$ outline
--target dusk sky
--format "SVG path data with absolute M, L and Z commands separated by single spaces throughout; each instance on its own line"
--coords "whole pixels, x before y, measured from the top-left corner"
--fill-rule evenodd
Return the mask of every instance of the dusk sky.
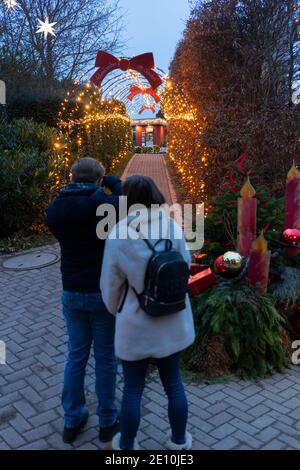
M 120 0 L 120 4 L 126 13 L 124 20 L 125 26 L 125 34 L 128 41 L 128 48 L 125 52 L 128 56 L 153 51 L 157 66 L 167 72 L 171 60 L 175 51 L 177 43 L 180 39 L 190 12 L 188 0 L 153 0 L 149 1 L 141 0 Z
M 185 28 L 185 23 L 189 16 L 190 9 L 188 0 L 153 0 L 149 1 L 141 0 L 120 0 L 120 4 L 125 14 L 124 22 L 125 26 L 124 35 L 127 41 L 127 48 L 124 49 L 124 55 L 131 56 L 146 52 L 153 52 L 157 66 L 167 72 L 178 42 L 180 39 Z M 152 113 L 145 112 L 142 117 L 153 117 Z

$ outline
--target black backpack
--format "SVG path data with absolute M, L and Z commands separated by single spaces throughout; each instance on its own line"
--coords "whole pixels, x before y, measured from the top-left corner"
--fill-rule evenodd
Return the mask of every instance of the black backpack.
M 156 242 L 153 247 L 147 239 L 141 238 L 152 252 L 146 271 L 143 292 L 139 294 L 133 289 L 139 301 L 140 306 L 145 312 L 151 316 L 156 317 L 164 316 L 184 310 L 186 306 L 185 300 L 188 289 L 188 282 L 190 275 L 189 270 L 189 266 L 180 253 L 173 248 L 173 244 L 171 240 L 162 239 Z M 165 243 L 164 250 L 158 251 L 156 249 L 157 245 L 163 242 Z

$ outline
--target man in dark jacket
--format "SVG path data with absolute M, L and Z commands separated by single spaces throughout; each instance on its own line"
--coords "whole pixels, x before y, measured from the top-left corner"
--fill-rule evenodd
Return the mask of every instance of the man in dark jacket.
M 47 221 L 51 231 L 60 243 L 61 253 L 61 266 L 63 289 L 62 299 L 63 311 L 66 322 L 69 339 L 68 344 L 68 356 L 66 364 L 62 397 L 65 419 L 63 439 L 67 443 L 72 443 L 88 420 L 88 412 L 85 407 L 84 380 L 92 343 L 94 349 L 96 376 L 96 392 L 98 399 L 98 413 L 100 426 L 99 439 L 104 444 L 109 443 L 119 428 L 118 412 L 115 405 L 116 361 L 114 350 L 115 319 L 108 312 L 102 300 L 99 284 L 105 240 L 97 239 L 96 228 L 99 218 L 95 215 L 100 204 L 111 204 L 117 210 L 121 193 L 121 181 L 115 177 L 104 177 L 104 167 L 97 161 L 91 158 L 83 158 L 75 163 L 72 168 L 72 181 L 49 206 L 47 214 Z M 105 194 L 101 186 L 109 188 L 113 194 Z

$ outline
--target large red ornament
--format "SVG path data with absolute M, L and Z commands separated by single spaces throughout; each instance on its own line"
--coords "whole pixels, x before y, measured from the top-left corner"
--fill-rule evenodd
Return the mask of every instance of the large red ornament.
M 294 256 L 298 256 L 300 252 L 300 230 L 296 229 L 286 229 L 282 234 L 282 239 L 286 244 L 291 245 L 291 248 L 287 247 L 286 251 L 288 255 Z
M 300 248 L 300 230 L 296 229 L 287 229 L 283 232 L 282 236 L 282 240 L 286 243 Z
M 220 255 L 216 260 L 214 264 L 214 268 L 216 272 L 217 273 L 223 275 L 227 272 L 227 268 L 224 264 L 223 259 L 223 255 Z
M 149 95 L 154 99 L 156 103 L 159 103 L 160 102 L 160 98 L 155 91 L 151 88 L 141 88 L 135 85 L 132 85 L 130 89 L 130 93 L 127 98 L 131 101 L 138 95 L 141 94 L 145 95 Z
M 135 57 L 131 59 L 123 58 L 120 59 L 104 51 L 98 51 L 95 66 L 99 68 L 90 79 L 96 86 L 100 87 L 103 80 L 108 74 L 114 70 L 119 69 L 126 71 L 130 69 L 138 72 L 146 78 L 154 90 L 158 88 L 162 84 L 162 80 L 158 74 L 154 69 L 155 65 L 154 60 L 153 53 L 146 53 Z

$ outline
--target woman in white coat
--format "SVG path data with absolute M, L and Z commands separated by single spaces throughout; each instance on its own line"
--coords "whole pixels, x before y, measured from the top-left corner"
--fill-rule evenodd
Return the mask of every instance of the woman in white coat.
M 132 176 L 123 183 L 123 195 L 127 197 L 128 210 L 129 215 L 123 219 L 115 226 L 106 242 L 100 285 L 104 302 L 109 312 L 116 316 L 116 327 L 115 344 L 116 356 L 122 360 L 124 379 L 124 387 L 120 418 L 121 426 L 121 433 L 116 435 L 113 441 L 113 449 L 132 450 L 138 448 L 136 437 L 140 421 L 140 406 L 149 359 L 155 358 L 162 383 L 169 400 L 168 412 L 171 430 L 166 443 L 167 447 L 174 450 L 191 449 L 192 437 L 186 430 L 188 413 L 187 401 L 180 374 L 180 353 L 194 342 L 195 336 L 193 318 L 189 299 L 186 295 L 186 308 L 180 312 L 160 317 L 151 317 L 141 309 L 136 293 L 144 291 L 144 281 L 147 265 L 152 253 L 141 237 L 147 238 L 152 245 L 160 238 L 168 238 L 172 240 L 174 248 L 181 253 L 186 262 L 191 262 L 182 230 L 174 220 L 168 218 L 162 207 L 165 202 L 164 197 L 151 179 L 143 176 Z M 132 207 L 138 203 L 145 208 L 138 210 L 139 235 L 132 225 Z

